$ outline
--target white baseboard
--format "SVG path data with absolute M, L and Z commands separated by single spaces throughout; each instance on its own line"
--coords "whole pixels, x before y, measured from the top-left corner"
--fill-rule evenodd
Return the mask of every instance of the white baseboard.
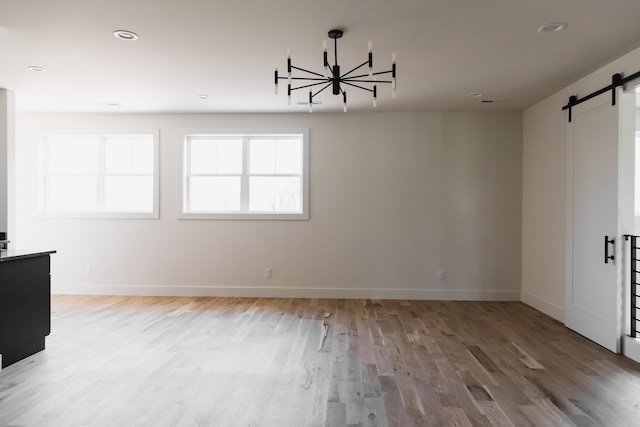
M 545 300 L 535 296 L 527 293 L 523 291 L 521 294 L 521 301 L 526 304 L 547 315 L 563 323 L 565 319 L 564 313 L 564 309 L 553 304 Z
M 488 290 L 480 290 L 386 289 L 345 288 L 312 288 L 274 287 L 233 287 L 211 286 L 159 286 L 137 285 L 115 285 L 59 284 L 52 283 L 52 294 L 93 295 L 171 296 L 200 296 L 290 298 L 333 298 L 356 299 L 392 299 L 425 300 L 520 301 L 520 291 Z
M 636 338 L 632 338 L 628 336 L 625 336 L 623 342 L 623 354 L 627 357 L 637 362 L 640 362 L 640 339 Z

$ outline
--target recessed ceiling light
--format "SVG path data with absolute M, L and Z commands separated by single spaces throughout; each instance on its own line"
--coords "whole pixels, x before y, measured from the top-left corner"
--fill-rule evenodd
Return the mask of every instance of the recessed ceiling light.
M 556 23 L 552 23 L 546 24 L 538 28 L 538 32 L 542 34 L 545 34 L 558 32 L 563 30 L 567 28 L 567 24 L 562 22 L 554 22 Z
M 206 94 L 200 94 L 196 96 L 198 97 L 198 98 L 203 100 L 207 100 L 211 98 L 212 97 Z
M 467 96 L 472 97 L 478 98 L 484 96 L 484 94 L 480 92 L 470 92 L 472 93 L 468 93 Z
M 116 38 L 126 41 L 131 41 L 138 40 L 139 36 L 137 34 L 130 31 L 124 30 L 117 30 L 113 32 L 113 33 Z
M 32 66 L 34 65 L 30 66 L 27 68 L 31 71 L 38 72 L 42 72 L 46 69 L 40 66 Z

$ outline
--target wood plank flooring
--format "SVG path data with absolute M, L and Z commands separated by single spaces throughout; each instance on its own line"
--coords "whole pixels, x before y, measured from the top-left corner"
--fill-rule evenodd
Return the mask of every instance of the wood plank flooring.
M 519 302 L 463 302 L 291 299 L 56 296 L 52 298 L 52 333 L 47 339 L 47 350 L 0 371 L 0 426 L 66 427 L 81 426 L 294 426 L 640 426 L 640 365 L 620 356 L 616 356 L 567 329 L 559 323 Z

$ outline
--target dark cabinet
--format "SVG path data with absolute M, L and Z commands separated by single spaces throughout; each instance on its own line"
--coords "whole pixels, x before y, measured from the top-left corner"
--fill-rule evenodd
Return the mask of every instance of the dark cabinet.
M 2 354 L 2 367 L 8 366 L 45 348 L 45 336 L 49 335 L 51 327 L 50 320 L 50 252 L 31 254 L 12 254 L 3 253 L 0 264 L 0 354 Z

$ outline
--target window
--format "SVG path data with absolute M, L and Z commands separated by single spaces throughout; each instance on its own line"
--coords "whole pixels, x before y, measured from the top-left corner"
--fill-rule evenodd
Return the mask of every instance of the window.
M 40 177 L 39 210 L 46 215 L 69 217 L 126 218 L 158 218 L 158 146 L 155 133 L 135 134 L 69 134 L 50 134 L 42 137 L 40 143 Z
M 242 219 L 308 219 L 308 130 L 296 132 L 280 133 L 203 133 L 184 135 L 183 158 L 182 205 L 181 218 Z

